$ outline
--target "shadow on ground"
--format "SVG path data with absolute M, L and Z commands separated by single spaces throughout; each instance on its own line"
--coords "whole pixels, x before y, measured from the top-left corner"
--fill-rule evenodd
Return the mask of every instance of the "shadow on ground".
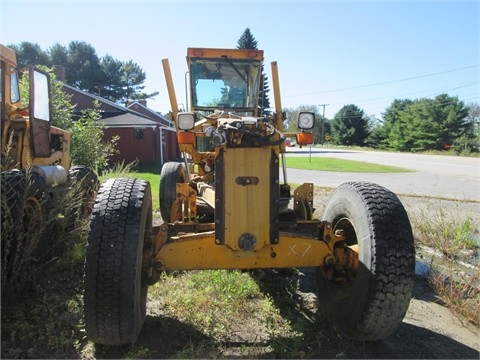
M 263 270 L 251 272 L 251 276 L 258 282 L 264 292 L 270 296 L 284 318 L 288 320 L 298 335 L 289 338 L 275 337 L 261 343 L 242 339 L 224 342 L 209 337 L 191 326 L 171 318 L 162 316 L 148 316 L 138 340 L 135 345 L 121 347 L 95 346 L 95 357 L 104 359 L 143 358 L 159 359 L 172 358 L 307 358 L 321 359 L 342 358 L 381 359 L 449 359 L 453 358 L 478 359 L 478 351 L 436 332 L 404 322 L 395 333 L 383 340 L 371 342 L 354 341 L 342 338 L 324 321 L 317 315 L 315 298 L 309 276 L 292 270 L 278 271 Z M 425 284 L 421 278 L 417 278 L 416 288 L 423 301 L 436 301 L 436 297 L 425 293 Z

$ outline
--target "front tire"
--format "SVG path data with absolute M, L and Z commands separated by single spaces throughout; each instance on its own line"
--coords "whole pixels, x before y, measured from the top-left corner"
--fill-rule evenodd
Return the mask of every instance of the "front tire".
M 135 343 L 145 320 L 148 283 L 143 262 L 144 253 L 148 253 L 152 238 L 152 204 L 150 184 L 143 180 L 128 178 L 109 179 L 101 186 L 92 212 L 91 223 L 86 252 L 84 291 L 84 306 L 85 324 L 88 337 L 96 343 L 107 345 L 118 345 Z
M 176 199 L 176 183 L 184 183 L 186 180 L 186 172 L 185 168 L 183 164 L 178 162 L 168 162 L 163 165 L 161 172 L 160 179 L 159 201 L 160 203 L 160 210 L 162 218 L 165 222 L 171 222 L 172 216 L 172 208 L 173 204 Z
M 323 220 L 330 222 L 335 230 L 342 229 L 347 237 L 347 246 L 358 245 L 359 251 L 359 266 L 356 272 L 349 272 L 345 283 L 339 284 L 327 279 L 320 270 L 317 277 L 319 308 L 342 336 L 367 341 L 378 340 L 391 334 L 403 320 L 412 296 L 415 265 L 415 253 L 411 226 L 405 209 L 395 194 L 376 184 L 361 182 L 349 182 L 342 185 L 335 190 L 325 209 Z

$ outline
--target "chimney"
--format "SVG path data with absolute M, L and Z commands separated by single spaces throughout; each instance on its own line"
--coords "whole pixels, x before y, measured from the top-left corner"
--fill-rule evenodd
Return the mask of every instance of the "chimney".
M 147 100 L 145 99 L 141 99 L 137 101 L 139 102 L 139 103 L 144 106 L 147 107 Z
M 66 77 L 66 73 L 65 66 L 61 65 L 55 65 L 54 64 L 53 69 L 56 79 L 57 80 L 63 83 L 65 83 Z

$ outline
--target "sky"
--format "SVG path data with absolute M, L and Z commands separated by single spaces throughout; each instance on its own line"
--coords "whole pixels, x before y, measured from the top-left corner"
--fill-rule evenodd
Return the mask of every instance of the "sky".
M 70 41 L 84 41 L 94 47 L 99 57 L 110 55 L 120 61 L 132 60 L 146 72 L 145 92 L 160 92 L 155 98 L 148 100 L 147 106 L 164 114 L 171 110 L 161 60 L 168 57 L 172 72 L 178 103 L 185 104 L 185 89 L 186 55 L 188 47 L 233 48 L 247 27 L 257 41 L 259 49 L 264 50 L 265 74 L 271 80 L 271 61 L 277 61 L 280 83 L 282 108 L 294 108 L 304 105 L 314 105 L 330 119 L 346 104 L 355 104 L 368 115 L 379 118 L 394 99 L 432 98 L 444 92 L 466 103 L 480 103 L 480 1 L 353 1 L 328 1 L 324 0 L 294 1 L 247 0 L 239 1 L 125 0 L 121 1 L 101 0 L 52 0 L 46 1 L 0 0 L 0 43 L 7 45 L 26 41 L 39 44 L 44 51 L 56 43 L 67 46 Z M 270 103 L 274 106 L 273 90 L 270 82 Z

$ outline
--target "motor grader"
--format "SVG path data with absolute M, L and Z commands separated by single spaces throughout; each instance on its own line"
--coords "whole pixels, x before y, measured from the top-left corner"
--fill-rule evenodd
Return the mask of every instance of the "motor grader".
M 90 169 L 84 166 L 70 166 L 70 133 L 52 125 L 50 77 L 48 73 L 33 66 L 28 66 L 23 76 L 28 76 L 28 106 L 25 106 L 27 99 L 22 99 L 19 83 L 22 73 L 18 68 L 15 53 L 12 49 L 0 44 L 0 64 L 1 86 L 0 96 L 1 128 L 1 169 L 2 269 L 7 272 L 20 260 L 27 248 L 33 251 L 34 243 L 39 245 L 39 239 L 46 231 L 47 223 L 52 224 L 52 219 L 48 219 L 49 210 L 60 203 L 61 209 L 73 205 L 65 203 L 66 194 L 77 185 L 77 191 L 83 191 L 84 200 L 78 206 L 77 212 L 87 211 L 87 207 L 91 205 L 98 182 L 96 174 Z
M 160 177 L 160 211 L 164 222 L 159 226 L 152 226 L 152 196 L 149 182 L 134 178 L 118 178 L 109 180 L 101 186 L 93 209 L 86 253 L 84 303 L 87 336 L 96 343 L 116 345 L 136 342 L 145 317 L 148 286 L 157 282 L 162 271 L 200 269 L 245 269 L 316 268 L 318 306 L 341 335 L 354 339 L 375 340 L 391 334 L 402 321 L 412 295 L 414 268 L 414 252 L 412 231 L 406 211 L 395 194 L 376 184 L 354 181 L 339 186 L 331 196 L 321 219 L 314 218 L 314 184 L 306 183 L 294 188 L 287 182 L 285 138 L 294 137 L 299 147 L 312 144 L 315 118 L 312 112 L 299 112 L 297 132 L 283 132 L 285 114 L 282 110 L 277 62 L 270 63 L 276 111 L 268 115 L 260 114 L 259 97 L 261 93 L 263 50 L 189 48 L 187 54 L 189 86 L 189 111 L 179 111 L 168 59 L 162 60 L 178 139 L 183 161 L 164 163 Z

